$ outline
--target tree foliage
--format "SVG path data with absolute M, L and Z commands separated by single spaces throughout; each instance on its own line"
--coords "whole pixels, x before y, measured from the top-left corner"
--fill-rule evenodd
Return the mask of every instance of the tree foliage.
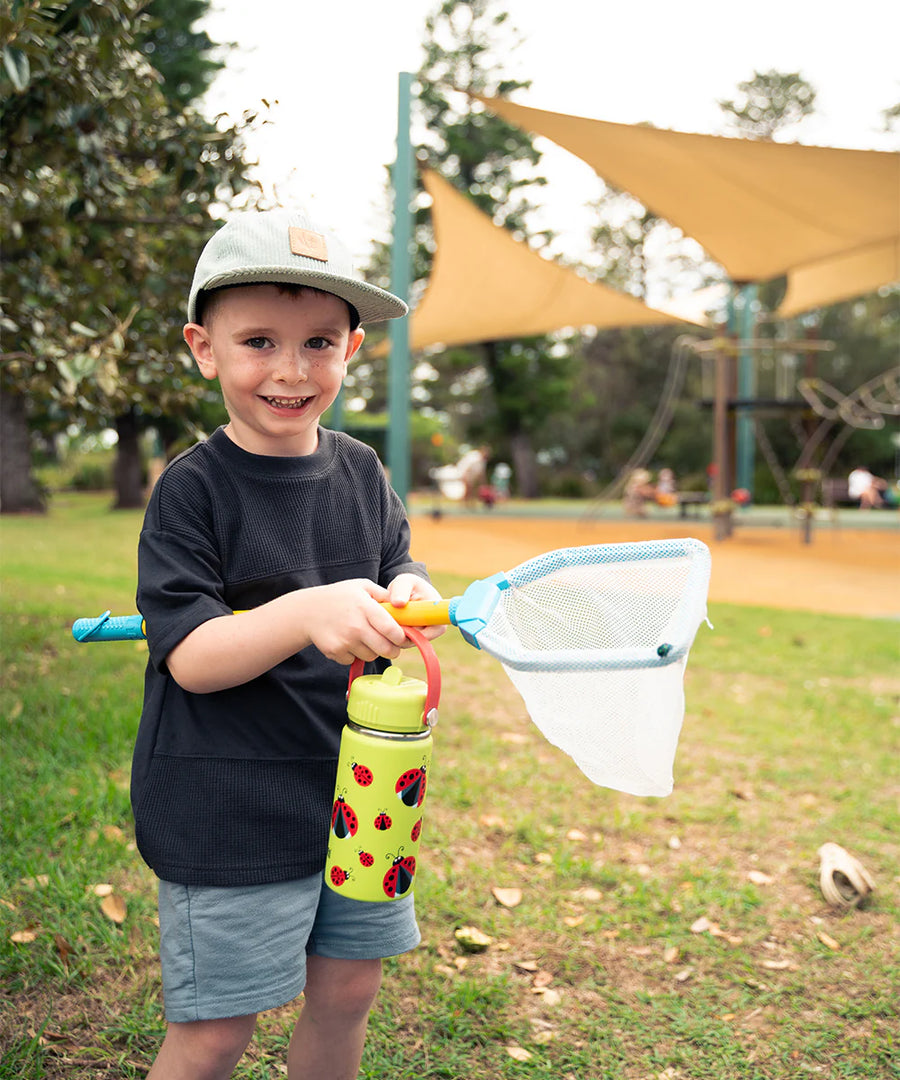
M 441 0 L 425 19 L 425 57 L 417 74 L 418 90 L 414 128 L 417 160 L 445 177 L 496 224 L 510 230 L 515 238 L 539 248 L 551 238 L 529 228 L 535 197 L 546 181 L 537 171 L 541 156 L 530 135 L 492 115 L 467 95 L 476 92 L 503 97 L 529 84 L 504 77 L 502 57 L 512 54 L 519 36 L 496 0 Z M 536 496 L 535 445 L 549 418 L 568 405 L 571 388 L 570 356 L 546 336 L 516 341 L 498 341 L 431 352 L 418 369 L 419 381 L 413 392 L 420 408 L 450 417 L 458 440 L 491 444 L 494 458 L 513 457 L 519 493 Z M 420 288 L 429 275 L 434 244 L 430 215 L 420 199 L 415 224 L 414 278 Z M 385 266 L 385 252 L 380 252 L 375 264 Z
M 815 111 L 816 89 L 798 73 L 782 73 L 770 68 L 767 72 L 754 71 L 752 79 L 738 83 L 738 96 L 731 100 L 721 100 L 717 103 L 727 115 L 731 126 L 741 137 L 772 140 L 777 133 L 800 122 Z
M 245 186 L 240 130 L 211 123 L 183 101 L 206 81 L 211 69 L 202 67 L 190 89 L 178 76 L 193 46 L 176 38 L 174 18 L 164 27 L 145 12 L 141 0 L 32 0 L 18 3 L 0 21 L 3 66 L 0 72 L 3 196 L 0 221 L 4 235 L 3 352 L 4 443 L 22 442 L 25 424 L 58 431 L 76 419 L 88 426 L 117 425 L 123 446 L 136 450 L 136 434 L 145 423 L 184 415 L 205 393 L 181 351 L 179 329 L 196 251 L 214 227 L 209 213 Z M 39 506 L 41 493 L 3 466 L 0 498 L 4 512 Z M 133 505 L 141 501 L 139 464 L 133 451 L 119 477 L 119 505 Z M 140 49 L 146 34 L 169 77 L 165 79 Z M 177 5 L 189 19 L 197 3 Z

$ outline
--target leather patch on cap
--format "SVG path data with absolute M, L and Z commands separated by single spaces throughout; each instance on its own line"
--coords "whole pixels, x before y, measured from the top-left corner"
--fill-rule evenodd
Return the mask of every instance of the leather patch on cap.
M 324 262 L 328 261 L 327 243 L 325 237 L 319 233 L 297 227 L 289 227 L 289 235 L 290 249 L 293 254 L 307 257 Z

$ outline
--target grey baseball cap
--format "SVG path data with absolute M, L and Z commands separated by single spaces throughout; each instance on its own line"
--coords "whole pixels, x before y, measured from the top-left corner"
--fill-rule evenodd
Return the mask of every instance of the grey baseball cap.
M 401 317 L 409 311 L 406 303 L 391 293 L 367 283 L 355 272 L 349 251 L 333 233 L 321 227 L 300 210 L 275 209 L 263 211 L 244 211 L 231 218 L 204 246 L 196 266 L 187 307 L 188 322 L 196 322 L 198 296 L 203 292 L 228 285 L 274 283 L 291 283 L 309 286 L 339 296 L 355 309 L 361 322 L 375 322 Z

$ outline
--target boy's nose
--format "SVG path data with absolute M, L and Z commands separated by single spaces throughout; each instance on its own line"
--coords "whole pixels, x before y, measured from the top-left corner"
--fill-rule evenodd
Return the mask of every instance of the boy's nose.
M 275 375 L 276 380 L 291 384 L 308 381 L 308 374 L 305 363 L 299 355 L 285 353 L 280 356 Z

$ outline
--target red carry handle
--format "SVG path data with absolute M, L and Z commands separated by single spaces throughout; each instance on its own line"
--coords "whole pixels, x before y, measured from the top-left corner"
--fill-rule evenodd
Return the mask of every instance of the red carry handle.
M 441 673 L 438 658 L 429 640 L 416 628 L 409 626 L 403 626 L 404 633 L 418 648 L 425 665 L 427 682 L 426 697 L 423 715 L 423 726 L 432 727 L 436 721 L 441 689 Z M 363 674 L 365 662 L 357 657 L 350 669 L 348 691 L 357 677 Z

